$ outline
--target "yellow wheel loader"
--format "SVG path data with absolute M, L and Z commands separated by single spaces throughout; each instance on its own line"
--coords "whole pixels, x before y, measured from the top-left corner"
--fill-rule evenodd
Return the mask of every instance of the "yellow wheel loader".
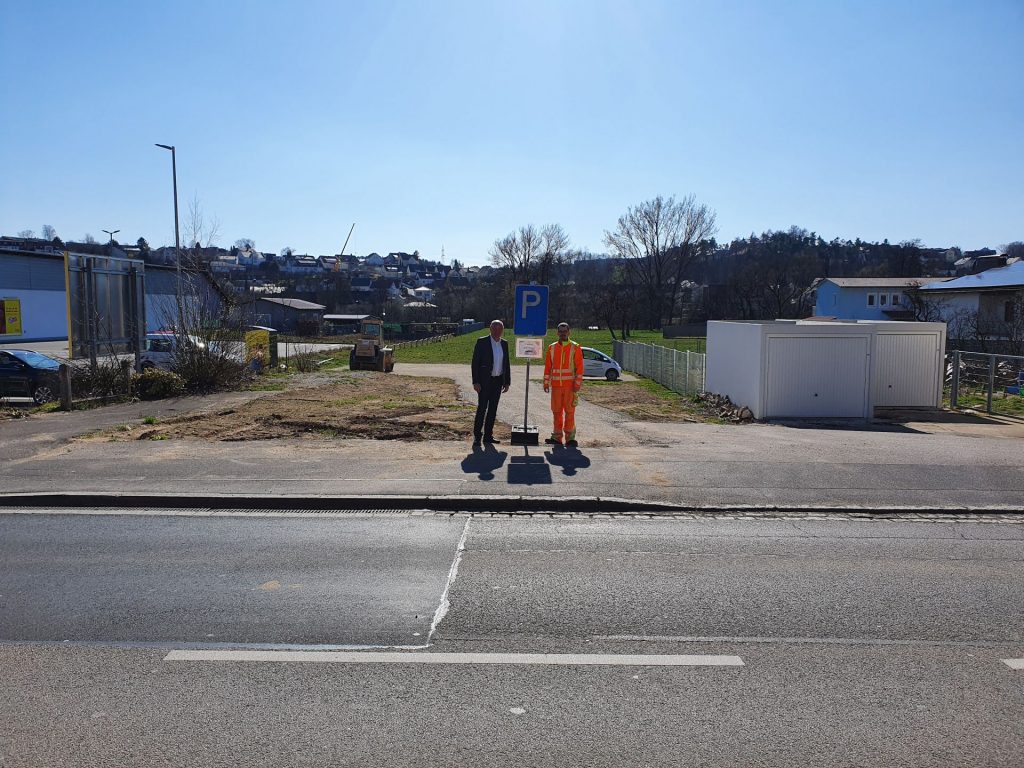
M 361 323 L 360 336 L 350 354 L 349 363 L 350 370 L 374 370 L 382 372 L 391 372 L 394 367 L 394 352 L 393 348 L 385 346 L 383 338 L 383 321 L 375 318 L 365 318 Z

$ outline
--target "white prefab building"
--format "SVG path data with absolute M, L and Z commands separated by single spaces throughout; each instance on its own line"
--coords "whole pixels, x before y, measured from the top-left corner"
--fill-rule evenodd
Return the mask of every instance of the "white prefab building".
M 830 321 L 708 322 L 705 390 L 729 397 L 735 404 L 748 406 L 756 418 L 873 418 L 875 408 L 941 408 L 943 367 L 946 328 L 944 323 L 861 321 Z

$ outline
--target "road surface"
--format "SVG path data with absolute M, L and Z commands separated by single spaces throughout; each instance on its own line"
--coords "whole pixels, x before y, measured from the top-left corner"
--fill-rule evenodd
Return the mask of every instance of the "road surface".
M 998 523 L 790 520 L 535 519 L 397 514 L 273 516 L 43 514 L 0 514 L 0 765 L 502 766 L 521 765 L 1020 766 L 1024 748 L 1024 629 L 1024 524 Z

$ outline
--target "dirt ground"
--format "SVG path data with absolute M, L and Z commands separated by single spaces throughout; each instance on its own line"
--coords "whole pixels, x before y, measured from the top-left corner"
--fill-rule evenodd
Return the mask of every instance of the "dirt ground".
M 459 401 L 455 383 L 445 379 L 399 376 L 373 372 L 344 372 L 330 377 L 329 382 L 297 388 L 259 398 L 233 408 L 178 417 L 152 424 L 126 425 L 94 435 L 88 439 L 109 441 L 138 440 L 194 439 L 213 441 L 242 441 L 287 438 L 366 438 L 384 440 L 439 440 L 464 439 L 471 434 L 475 408 Z
M 585 381 L 580 394 L 583 399 L 620 413 L 636 421 L 667 422 L 691 422 L 698 423 L 718 421 L 714 413 L 684 397 L 672 394 L 668 397 L 659 396 L 646 389 L 638 382 L 609 382 Z

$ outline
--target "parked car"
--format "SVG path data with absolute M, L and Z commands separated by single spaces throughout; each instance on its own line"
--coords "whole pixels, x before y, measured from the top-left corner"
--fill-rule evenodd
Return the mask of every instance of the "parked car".
M 0 395 L 7 397 L 31 397 L 35 403 L 40 404 L 56 399 L 60 392 L 58 370 L 61 362 L 35 351 L 19 349 L 0 350 Z
M 165 370 L 171 370 L 178 347 L 178 337 L 172 332 L 159 331 L 146 334 L 144 348 L 140 356 L 140 367 L 144 370 L 150 368 L 159 368 Z M 195 345 L 198 349 L 204 349 L 206 345 L 202 340 L 194 336 L 186 336 L 187 343 Z
M 587 347 L 582 347 L 584 362 L 584 375 L 590 377 L 602 377 L 610 381 L 614 381 L 620 378 L 622 372 L 621 365 L 616 361 L 598 350 Z

